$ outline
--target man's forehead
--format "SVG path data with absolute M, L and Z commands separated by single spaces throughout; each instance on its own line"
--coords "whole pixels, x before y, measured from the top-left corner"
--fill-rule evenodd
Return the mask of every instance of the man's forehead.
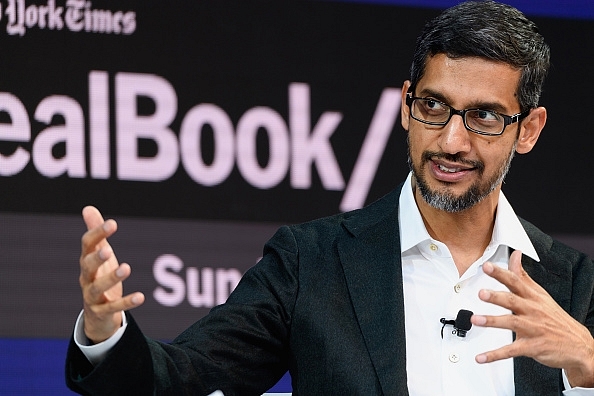
M 453 58 L 443 54 L 437 54 L 427 59 L 424 75 L 418 82 L 415 89 L 415 95 L 430 95 L 445 101 L 454 106 L 462 102 L 463 106 L 483 104 L 498 104 L 502 107 L 500 111 L 519 110 L 517 93 L 522 71 L 508 64 L 479 57 L 467 57 Z

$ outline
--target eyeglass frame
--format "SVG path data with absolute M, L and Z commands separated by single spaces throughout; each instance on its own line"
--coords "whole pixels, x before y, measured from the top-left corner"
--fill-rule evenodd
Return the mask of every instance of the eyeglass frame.
M 473 108 L 461 110 L 457 110 L 451 106 L 436 99 L 417 97 L 413 96 L 412 90 L 409 90 L 406 95 L 406 104 L 409 108 L 411 117 L 419 122 L 430 125 L 443 126 L 447 125 L 453 116 L 453 115 L 457 115 L 461 116 L 464 125 L 467 130 L 480 135 L 489 136 L 501 136 L 505 130 L 507 126 L 520 121 L 527 117 L 531 110 L 531 109 L 510 116 L 491 110 L 486 110 L 478 108 Z M 467 124 L 466 117 L 466 113 L 469 111 L 477 111 L 475 110 L 487 111 L 502 117 L 504 121 L 502 130 L 498 133 L 491 133 L 477 130 L 472 128 Z M 412 107 L 413 101 L 418 99 L 421 100 L 432 100 L 450 109 L 449 117 L 443 122 L 432 122 L 420 119 L 413 115 Z

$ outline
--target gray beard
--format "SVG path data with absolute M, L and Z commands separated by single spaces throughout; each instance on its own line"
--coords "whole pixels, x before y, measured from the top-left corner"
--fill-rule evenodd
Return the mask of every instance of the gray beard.
M 408 146 L 408 162 L 423 200 L 436 209 L 451 213 L 461 212 L 472 207 L 486 197 L 500 185 L 504 180 L 510 168 L 517 144 L 516 139 L 510 154 L 507 159 L 500 167 L 498 172 L 489 180 L 483 183 L 477 182 L 472 185 L 466 192 L 459 196 L 455 196 L 449 191 L 440 191 L 431 189 L 425 179 L 420 169 L 416 169 L 411 159 L 410 148 L 410 142 Z M 435 153 L 431 153 L 425 152 L 420 166 L 424 166 Z M 458 160 L 455 155 L 438 154 L 438 156 L 447 157 L 453 160 Z M 477 170 L 482 175 L 485 166 L 480 163 Z

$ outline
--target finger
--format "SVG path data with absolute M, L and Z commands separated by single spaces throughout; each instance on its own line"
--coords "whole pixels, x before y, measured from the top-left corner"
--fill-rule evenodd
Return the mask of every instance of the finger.
M 135 292 L 118 299 L 101 304 L 89 305 L 85 307 L 85 311 L 91 311 L 94 316 L 99 317 L 106 317 L 115 313 L 132 309 L 137 307 L 143 304 L 145 300 L 145 295 L 141 292 Z
M 127 278 L 128 278 L 131 273 L 131 269 L 129 265 L 123 262 L 116 270 L 112 271 L 106 275 L 97 278 L 91 282 L 88 283 L 88 286 L 84 287 L 83 292 L 85 301 L 89 304 L 96 304 L 105 302 L 105 298 L 104 294 L 112 288 Z
M 490 276 L 498 281 L 507 287 L 510 291 L 519 295 L 523 295 L 526 290 L 526 286 L 522 283 L 520 278 L 517 273 L 513 272 L 510 270 L 502 268 L 490 262 L 485 262 L 482 267 L 484 273 Z
M 101 225 L 104 221 L 103 217 L 98 209 L 92 206 L 87 206 L 83 208 L 82 213 L 83 219 L 89 230 L 97 227 Z
M 497 291 L 486 289 L 481 289 L 478 295 L 481 300 L 492 304 L 500 306 L 509 310 L 517 314 L 521 314 L 525 312 L 528 304 L 527 300 L 513 293 L 505 291 Z
M 81 286 L 94 281 L 96 277 L 98 269 L 102 265 L 107 261 L 113 257 L 113 250 L 109 244 L 106 244 L 98 250 L 83 256 L 80 261 L 81 269 Z
M 82 213 L 83 219 L 87 227 L 87 231 L 83 236 L 83 249 L 87 246 L 93 249 L 104 239 L 116 232 L 117 228 L 117 223 L 113 220 L 104 221 L 103 217 L 99 211 L 99 210 L 92 206 L 88 206 L 83 209 Z
M 520 341 L 516 341 L 511 344 L 502 347 L 498 349 L 483 353 L 480 354 L 475 357 L 475 361 L 480 364 L 493 362 L 495 361 L 526 355 L 522 353 L 520 346 Z
M 522 252 L 519 250 L 514 250 L 510 256 L 510 258 L 508 268 L 509 270 L 519 276 L 521 276 L 524 272 L 522 265 L 521 259 L 522 257 Z
M 527 286 L 529 290 L 533 290 L 539 292 L 543 292 L 544 290 L 541 286 L 530 277 L 523 267 L 521 259 L 522 259 L 522 255 L 521 251 L 516 250 L 511 254 L 508 268 L 510 272 L 514 273 L 521 282 Z
M 81 251 L 83 256 L 89 253 L 106 244 L 107 244 L 106 238 L 107 238 L 114 234 L 117 230 L 117 223 L 113 220 L 108 220 L 95 227 L 91 228 L 83 234 L 81 241 L 82 247 Z
M 482 327 L 489 327 L 494 328 L 507 329 L 524 336 L 532 336 L 538 334 L 538 326 L 535 326 L 521 316 L 511 314 L 507 315 L 494 316 L 486 315 L 471 315 L 471 324 Z

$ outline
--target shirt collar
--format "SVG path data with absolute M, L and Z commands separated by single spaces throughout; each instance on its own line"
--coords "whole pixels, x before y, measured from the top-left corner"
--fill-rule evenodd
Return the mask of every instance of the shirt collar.
M 534 247 L 519 220 L 508 201 L 502 192 L 500 192 L 498 202 L 494 228 L 491 241 L 490 246 L 496 247 L 500 245 L 505 245 L 515 250 L 519 250 L 536 261 L 540 261 Z M 400 230 L 406 230 L 406 232 L 400 232 L 401 246 L 401 253 L 406 251 L 422 242 L 427 241 L 432 239 L 427 231 L 414 198 L 412 186 L 412 173 L 409 174 L 402 188 L 399 200 L 399 222 Z

